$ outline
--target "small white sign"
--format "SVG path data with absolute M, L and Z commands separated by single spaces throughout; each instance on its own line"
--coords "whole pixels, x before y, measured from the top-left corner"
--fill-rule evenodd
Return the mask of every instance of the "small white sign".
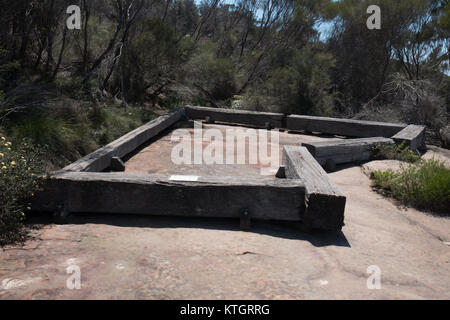
M 172 181 L 192 182 L 197 182 L 199 178 L 198 176 L 186 175 L 172 175 L 169 180 Z

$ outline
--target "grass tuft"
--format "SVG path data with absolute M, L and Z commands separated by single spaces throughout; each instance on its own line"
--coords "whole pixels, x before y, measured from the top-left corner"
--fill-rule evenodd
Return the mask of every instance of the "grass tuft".
M 372 171 L 371 178 L 378 189 L 382 190 L 384 194 L 389 195 L 407 205 L 437 213 L 450 214 L 450 170 L 443 162 L 432 159 L 430 160 L 420 161 L 410 165 L 403 166 L 399 172 L 395 172 L 391 170 L 383 171 Z
M 397 160 L 406 162 L 411 163 L 416 163 L 421 159 L 420 155 L 412 151 L 404 142 L 398 145 L 396 144 L 377 144 L 373 149 L 373 159 L 386 159 Z

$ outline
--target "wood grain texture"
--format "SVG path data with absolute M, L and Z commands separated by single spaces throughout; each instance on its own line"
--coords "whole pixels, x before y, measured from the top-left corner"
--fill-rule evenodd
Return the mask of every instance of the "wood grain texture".
M 325 141 L 302 143 L 302 146 L 306 147 L 319 164 L 324 165 L 327 160 L 331 160 L 336 164 L 347 163 L 357 161 L 366 161 L 371 159 L 373 147 L 380 144 L 395 144 L 392 139 L 381 137 L 375 137 L 371 138 L 348 139 L 335 141 Z
M 289 130 L 295 130 L 311 132 L 318 132 L 326 134 L 332 134 L 353 137 L 391 137 L 406 127 L 406 125 L 402 124 L 386 123 L 382 122 L 366 121 L 321 117 L 297 115 L 291 115 L 286 117 L 286 128 Z
M 305 147 L 285 146 L 283 150 L 283 164 L 286 169 L 286 175 L 288 179 L 297 179 L 304 183 L 306 187 L 304 224 L 312 228 L 331 230 L 340 230 L 344 224 L 344 217 L 346 198 L 338 188 L 331 180 L 327 174 Z
M 206 119 L 210 122 L 218 122 L 240 124 L 261 128 L 265 128 L 269 125 L 272 128 L 282 128 L 283 124 L 284 114 L 280 113 L 257 112 L 253 111 L 230 109 L 211 108 L 194 106 L 185 106 L 186 114 L 190 119 L 199 120 L 204 120 Z
M 409 146 L 412 151 L 416 151 L 420 149 L 425 149 L 425 127 L 417 125 L 408 125 L 407 127 L 396 134 L 391 138 L 398 144 L 405 143 L 406 146 Z
M 199 177 L 198 181 L 193 182 L 171 181 L 169 176 L 163 175 L 150 175 L 127 173 L 104 173 L 67 172 L 54 175 L 46 184 L 43 192 L 38 195 L 33 205 L 33 210 L 44 211 L 56 210 L 57 206 L 65 205 L 70 212 L 140 214 L 178 216 L 193 216 L 231 218 L 240 218 L 243 207 L 248 209 L 252 219 L 300 221 L 304 211 L 305 185 L 300 181 L 281 179 L 242 179 L 230 177 Z

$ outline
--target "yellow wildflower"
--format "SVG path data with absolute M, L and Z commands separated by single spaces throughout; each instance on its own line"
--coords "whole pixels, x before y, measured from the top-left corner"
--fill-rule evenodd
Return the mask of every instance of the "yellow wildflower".
M 5 166 L 2 167 L 3 171 L 4 170 L 8 168 Z
M 3 157 L 5 155 L 2 153 L 0 153 L 0 157 Z
M 11 161 L 11 165 L 14 165 L 12 166 L 16 165 L 16 162 L 15 161 Z
M 7 139 L 5 137 L 1 137 L 1 140 L 5 141 Z

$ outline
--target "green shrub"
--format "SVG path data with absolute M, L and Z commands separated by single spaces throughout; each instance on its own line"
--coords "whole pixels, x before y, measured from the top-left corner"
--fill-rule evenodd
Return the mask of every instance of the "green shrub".
M 3 88 L 8 81 L 12 73 L 20 68 L 20 63 L 17 61 L 12 61 L 6 62 L 5 58 L 8 52 L 7 50 L 0 46 L 0 88 Z
M 103 146 L 138 127 L 151 119 L 145 112 L 138 108 L 131 107 L 127 108 L 107 107 L 103 107 L 99 109 L 96 107 L 92 109 L 97 111 L 92 111 L 90 118 L 92 127 L 91 134 L 91 139 L 97 142 L 98 146 Z M 91 118 L 95 115 L 95 119 Z
M 204 105 L 212 101 L 224 101 L 232 99 L 237 89 L 237 79 L 238 77 L 235 71 L 234 63 L 231 58 L 221 58 L 217 56 L 217 47 L 211 43 L 205 43 L 202 47 L 198 48 L 198 51 L 189 62 L 187 66 L 189 77 L 188 81 L 192 87 L 194 87 L 199 90 L 200 96 L 191 103 Z
M 373 149 L 373 159 L 389 159 L 402 161 L 411 163 L 415 163 L 421 159 L 420 155 L 414 152 L 407 146 L 403 143 L 399 144 L 400 145 L 394 144 L 377 144 Z
M 194 46 L 189 37 L 182 37 L 173 27 L 165 23 L 160 19 L 154 18 L 143 21 L 139 35 L 128 42 L 121 60 L 125 74 L 123 75 L 127 80 L 123 82 L 126 87 L 128 101 L 142 101 L 150 99 L 153 103 L 161 93 L 166 93 L 168 84 L 182 80 L 186 73 L 182 71 L 184 65 L 191 55 Z M 117 79 L 111 79 L 111 85 L 116 86 L 121 81 L 117 76 Z
M 411 165 L 403 166 L 399 172 L 395 172 L 391 170 L 385 171 L 375 171 L 371 173 L 371 178 L 376 186 L 386 194 L 393 197 L 405 204 L 419 208 L 436 212 L 449 214 L 450 202 L 450 170 L 442 161 L 432 160 L 421 161 Z
M 335 60 L 332 54 L 321 52 L 320 48 L 312 45 L 295 50 L 287 63 L 266 73 L 263 81 L 253 84 L 250 89 L 246 91 L 246 95 L 245 104 L 248 109 L 263 111 L 268 105 L 272 106 L 270 111 L 300 114 L 310 114 L 328 116 L 335 116 L 335 103 L 338 98 L 331 81 L 330 72 L 335 64 Z M 262 110 L 259 105 L 263 106 Z
M 70 105 L 70 101 L 66 101 L 67 106 L 57 108 L 53 107 L 39 112 L 30 112 L 7 122 L 6 131 L 10 134 L 12 139 L 19 141 L 23 139 L 29 139 L 35 145 L 42 145 L 47 150 L 46 158 L 49 170 L 60 168 L 94 151 L 100 147 L 118 138 L 124 134 L 138 127 L 153 117 L 136 107 L 99 106 L 88 102 L 79 108 L 75 108 Z
M 55 117 L 46 113 L 36 113 L 28 116 L 24 117 L 12 127 L 12 135 L 16 140 L 27 139 L 31 139 L 33 143 L 45 146 L 52 152 L 58 153 L 69 159 L 75 158 L 77 156 L 73 150 L 73 141 L 75 138 L 75 132 L 63 119 Z
M 25 233 L 22 227 L 25 216 L 25 212 L 30 209 L 29 204 L 30 199 L 39 188 L 39 182 L 37 174 L 42 172 L 43 164 L 41 155 L 42 151 L 32 145 L 29 141 L 25 140 L 15 146 L 4 137 L 1 137 L 0 144 L 0 246 L 25 239 Z

